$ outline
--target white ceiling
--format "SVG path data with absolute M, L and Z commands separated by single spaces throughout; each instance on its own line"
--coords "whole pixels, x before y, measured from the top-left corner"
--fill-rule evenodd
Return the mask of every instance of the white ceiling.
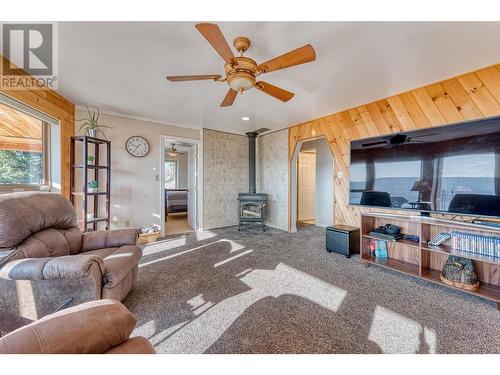
M 223 22 L 218 24 L 230 45 L 236 36 L 245 35 L 251 39 L 252 45 L 246 55 L 261 62 L 308 43 L 315 47 L 317 58 L 315 62 L 263 75 L 259 78 L 295 93 L 295 97 L 288 103 L 284 103 L 253 89 L 237 97 L 234 105 L 226 109 L 219 106 L 228 89 L 227 84 L 208 81 L 170 83 L 165 79 L 165 75 L 198 74 L 224 74 L 224 61 L 195 28 L 195 22 L 61 22 L 59 26 L 59 90 L 78 105 L 89 104 L 98 105 L 102 111 L 182 126 L 242 132 L 263 127 L 279 129 L 473 70 L 500 62 L 500 22 L 481 23 L 421 22 Z M 242 121 L 241 116 L 249 116 L 251 121 Z

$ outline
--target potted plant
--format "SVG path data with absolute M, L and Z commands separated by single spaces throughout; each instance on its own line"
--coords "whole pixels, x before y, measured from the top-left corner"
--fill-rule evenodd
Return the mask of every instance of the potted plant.
M 97 180 L 93 180 L 89 182 L 88 181 L 87 188 L 88 193 L 96 193 L 98 191 L 99 183 Z
M 79 132 L 83 132 L 83 134 L 88 136 L 97 138 L 101 134 L 107 140 L 105 133 L 100 129 L 105 128 L 113 128 L 109 126 L 100 125 L 98 124 L 100 113 L 98 107 L 91 106 L 90 107 L 86 104 L 88 114 L 88 118 L 76 120 L 79 121 L 83 121 L 83 124 L 79 127 Z
M 87 156 L 87 162 L 89 165 L 93 165 L 94 163 L 95 157 L 91 155 Z

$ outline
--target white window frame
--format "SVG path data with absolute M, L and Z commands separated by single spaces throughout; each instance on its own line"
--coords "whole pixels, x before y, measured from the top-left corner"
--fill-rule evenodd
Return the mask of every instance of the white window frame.
M 0 184 L 0 192 L 10 192 L 28 190 L 51 190 L 51 175 L 50 170 L 51 162 L 50 133 L 51 125 L 59 126 L 59 121 L 37 110 L 2 93 L 0 93 L 0 103 L 8 106 L 18 111 L 23 112 L 42 121 L 42 147 L 43 169 L 43 176 L 41 184 Z

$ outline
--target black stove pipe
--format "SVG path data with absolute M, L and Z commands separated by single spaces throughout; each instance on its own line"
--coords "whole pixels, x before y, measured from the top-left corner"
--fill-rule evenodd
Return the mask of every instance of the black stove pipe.
M 249 140 L 249 193 L 254 194 L 256 193 L 256 139 L 259 133 L 253 132 L 245 133 Z

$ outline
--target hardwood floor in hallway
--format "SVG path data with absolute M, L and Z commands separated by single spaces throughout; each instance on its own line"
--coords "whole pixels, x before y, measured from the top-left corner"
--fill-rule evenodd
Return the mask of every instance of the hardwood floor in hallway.
M 189 226 L 187 217 L 187 213 L 178 213 L 174 214 L 169 214 L 167 218 L 165 225 L 165 235 L 177 234 L 182 233 L 193 232 L 194 230 Z

